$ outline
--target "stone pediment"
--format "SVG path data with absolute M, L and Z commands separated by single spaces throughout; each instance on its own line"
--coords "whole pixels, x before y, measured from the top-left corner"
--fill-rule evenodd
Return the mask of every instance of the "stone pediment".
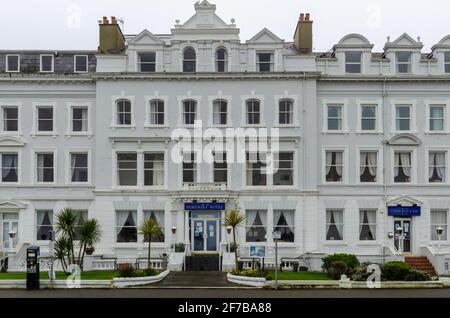
M 128 42 L 129 45 L 164 45 L 164 42 L 147 30 L 143 31 Z
M 26 205 L 18 202 L 10 201 L 3 201 L 1 202 L 0 203 L 0 211 L 16 211 L 24 209 L 27 207 Z
M 21 137 L 11 136 L 0 136 L 0 147 L 22 147 L 25 145 L 25 141 L 20 138 Z
M 423 43 L 415 40 L 410 36 L 405 33 L 392 42 L 387 42 L 385 45 L 385 50 L 391 48 L 405 48 L 422 49 L 423 47 Z
M 450 35 L 447 35 L 435 45 L 432 48 L 433 51 L 437 49 L 450 49 Z
M 362 35 L 354 33 L 355 34 L 349 34 L 343 37 L 339 42 L 339 43 L 334 46 L 334 49 L 341 48 L 357 48 L 368 49 L 372 49 L 374 45 L 370 43 L 368 39 Z
M 205 0 L 200 3 L 198 1 L 195 5 L 195 9 L 196 13 L 188 20 L 184 24 L 180 26 L 180 29 L 226 29 L 230 27 L 230 25 L 226 24 L 222 19 L 215 14 L 216 6 L 212 4 Z
M 283 40 L 281 39 L 269 30 L 265 28 L 262 30 L 257 34 L 249 40 L 248 39 L 247 43 L 257 44 L 276 43 L 283 43 Z
M 408 196 L 402 196 L 400 197 L 394 198 L 390 200 L 387 201 L 387 206 L 404 206 L 402 207 L 409 206 L 420 206 L 424 203 L 423 202 L 412 197 Z
M 418 146 L 421 144 L 421 140 L 416 136 L 412 134 L 400 134 L 391 138 L 388 142 L 389 145 L 408 146 Z

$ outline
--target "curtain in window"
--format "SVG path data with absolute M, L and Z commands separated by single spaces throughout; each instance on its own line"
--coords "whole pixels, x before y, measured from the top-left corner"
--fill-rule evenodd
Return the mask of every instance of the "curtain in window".
M 265 212 L 259 211 L 258 210 L 259 217 L 264 228 L 265 229 L 267 229 L 267 214 Z
M 150 212 L 146 212 L 145 215 L 146 213 L 145 217 L 146 219 L 154 217 L 152 218 L 154 218 L 156 222 L 159 227 L 164 227 L 164 211 L 152 211 Z
M 343 213 L 339 211 L 327 211 L 327 223 L 328 223 L 326 239 L 329 240 L 342 240 L 342 229 L 341 225 L 343 222 Z
M 377 153 L 373 152 L 369 152 L 371 153 L 367 153 L 367 157 L 369 166 L 369 171 L 372 176 L 376 176 L 377 162 Z
M 43 155 L 38 155 L 37 158 L 37 165 L 38 167 L 37 172 L 38 176 L 38 181 L 40 182 L 44 181 L 44 160 L 45 156 Z
M 376 236 L 376 213 L 375 213 L 371 211 L 363 210 L 365 211 L 360 211 L 360 219 L 361 225 L 360 240 L 375 240 Z
M 53 214 L 49 211 L 39 211 L 37 214 L 37 222 L 38 228 L 37 239 L 40 240 L 48 240 L 49 238 L 49 230 L 51 229 L 52 225 L 52 219 L 51 214 Z
M 274 221 L 274 227 L 277 227 L 278 223 L 279 224 L 281 216 L 282 216 L 283 212 L 282 210 L 275 210 L 273 211 Z
M 336 173 L 337 171 L 338 175 L 342 177 L 343 167 L 342 168 L 343 162 L 343 154 L 339 152 L 336 152 L 335 155 Z
M 251 228 L 255 222 L 256 218 L 258 214 L 258 211 L 252 210 L 247 210 L 246 212 L 247 230 L 247 235 L 249 235 L 249 233 L 251 230 Z
M 221 102 L 219 101 L 215 101 L 213 107 L 213 123 L 217 125 L 217 124 L 221 124 Z
M 117 220 L 119 231 L 117 235 L 117 242 L 137 242 L 137 233 L 135 215 L 135 211 L 122 211 L 117 213 Z
M 445 159 L 445 154 L 443 153 L 431 153 L 429 157 L 429 179 L 433 178 L 435 168 L 438 176 L 441 180 L 445 180 L 445 170 L 446 166 Z
M 153 163 L 153 177 L 154 185 L 160 186 L 164 184 L 164 162 L 158 160 Z M 159 159 L 158 157 L 155 159 Z
M 79 178 L 77 176 L 77 168 L 76 170 L 77 164 L 77 155 L 73 154 L 71 156 L 72 177 L 72 182 L 80 181 L 79 180 Z
M 397 177 L 399 176 L 400 166 L 400 155 L 399 153 L 395 153 L 394 164 L 394 176 Z
M 443 234 L 442 234 L 440 239 L 443 240 L 447 240 L 447 211 L 431 211 L 431 238 L 434 242 L 439 240 L 439 236 L 438 236 L 436 231 L 439 226 L 443 229 Z
M 284 211 L 283 214 L 285 218 L 286 222 L 288 226 L 292 232 L 294 231 L 295 223 L 295 211 Z
M 17 174 L 18 156 L 16 155 L 10 155 L 4 154 L 2 157 L 3 180 L 6 181 L 6 180 L 10 181 L 15 180 L 13 181 L 17 181 Z
M 402 153 L 400 154 L 402 165 L 403 170 L 404 174 L 408 177 L 411 177 L 411 160 L 410 153 Z
M 332 152 L 326 152 L 326 175 L 328 175 L 329 174 L 331 170 L 332 158 Z
M 88 113 L 87 109 L 82 109 L 81 113 L 82 115 L 82 131 L 87 131 L 88 129 L 87 125 L 88 123 Z

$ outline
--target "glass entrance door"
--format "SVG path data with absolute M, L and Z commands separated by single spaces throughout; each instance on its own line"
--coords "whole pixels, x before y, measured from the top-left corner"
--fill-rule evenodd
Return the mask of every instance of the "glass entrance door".
M 197 213 L 193 214 L 193 218 L 191 218 L 191 236 L 192 250 L 195 252 L 217 252 L 219 244 L 219 237 L 220 235 L 218 231 L 219 227 L 219 219 L 216 218 L 216 215 L 209 215 Z
M 2 217 L 3 221 L 2 222 L 2 241 L 4 242 L 4 246 L 6 246 L 9 248 L 14 248 L 16 244 L 18 236 L 18 214 L 16 213 L 4 213 Z M 14 232 L 15 234 L 15 238 L 12 242 L 12 246 L 10 246 L 11 241 L 9 236 L 10 232 Z
M 411 237 L 412 232 L 411 219 L 407 218 L 408 219 L 394 219 L 394 244 L 397 250 L 403 253 L 410 253 L 412 249 L 411 248 Z M 398 228 L 402 229 L 402 233 L 403 234 L 399 235 L 397 230 Z

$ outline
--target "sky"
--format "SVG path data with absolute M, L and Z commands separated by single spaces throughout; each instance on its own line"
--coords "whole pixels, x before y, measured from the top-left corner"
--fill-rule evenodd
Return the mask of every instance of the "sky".
M 318 52 L 327 51 L 345 35 L 351 33 L 359 33 L 367 37 L 375 46 L 374 51 L 382 51 L 388 35 L 393 40 L 405 32 L 414 38 L 420 37 L 424 44 L 424 52 L 429 52 L 432 46 L 450 33 L 450 0 L 433 0 L 428 3 L 421 0 L 348 0 L 211 0 L 217 7 L 217 14 L 228 24 L 233 17 L 241 32 L 241 41 L 248 40 L 265 27 L 286 41 L 292 41 L 299 14 L 303 12 L 309 12 L 314 22 L 314 50 Z M 98 46 L 98 21 L 104 16 L 115 16 L 124 20 L 125 34 L 136 34 L 146 29 L 155 34 L 168 34 L 178 18 L 183 23 L 194 14 L 194 0 L 20 0 L 8 1 L 4 0 L 0 10 L 0 50 L 13 49 L 89 49 L 96 50 Z

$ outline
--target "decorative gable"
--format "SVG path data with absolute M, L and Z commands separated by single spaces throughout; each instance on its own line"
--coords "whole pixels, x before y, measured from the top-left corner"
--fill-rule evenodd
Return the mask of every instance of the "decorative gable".
M 344 48 L 352 48 L 369 49 L 371 50 L 374 46 L 374 45 L 370 43 L 368 39 L 362 35 L 354 33 L 355 34 L 349 34 L 345 36 L 340 40 L 338 44 L 335 45 L 333 49 Z
M 418 146 L 421 144 L 421 140 L 417 137 L 415 135 L 409 134 L 399 134 L 390 139 L 388 142 L 389 145 L 408 146 Z
M 25 144 L 25 140 L 24 142 L 21 138 L 13 136 L 0 136 L 0 147 L 23 147 Z
M 225 23 L 222 19 L 215 14 L 216 6 L 211 4 L 206 0 L 199 3 L 198 1 L 195 5 L 195 9 L 196 13 L 190 19 L 180 26 L 180 29 L 226 29 L 230 27 L 229 25 Z
M 0 202 L 0 211 L 4 212 L 7 211 L 16 211 L 24 209 L 28 206 L 26 205 L 18 202 L 10 201 L 2 201 L 4 202 Z
M 266 44 L 271 43 L 269 44 L 277 43 L 281 44 L 281 43 L 285 42 L 269 30 L 265 28 L 262 30 L 257 34 L 249 40 L 248 39 L 247 43 L 254 44 Z
M 143 31 L 128 42 L 129 45 L 164 45 L 164 42 L 162 41 L 148 30 Z
M 408 196 L 405 195 L 405 196 L 398 197 L 387 201 L 387 206 L 400 206 L 404 207 L 409 206 L 420 206 L 424 203 L 423 202 L 412 197 Z
M 417 41 L 412 38 L 412 37 L 405 33 L 392 42 L 388 41 L 385 45 L 385 50 L 392 48 L 402 48 L 417 49 L 419 50 L 423 48 L 423 43 L 418 39 Z

